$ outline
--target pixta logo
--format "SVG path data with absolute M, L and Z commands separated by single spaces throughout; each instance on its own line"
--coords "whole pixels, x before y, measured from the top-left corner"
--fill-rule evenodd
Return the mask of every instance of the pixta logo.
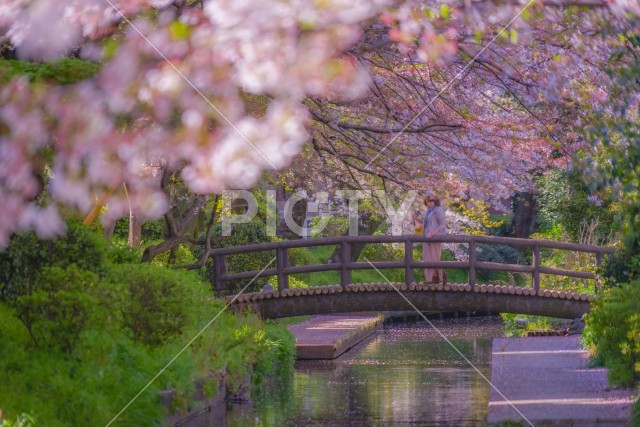
M 359 205 L 362 200 L 374 198 L 378 200 L 382 206 L 388 222 L 391 226 L 391 235 L 403 235 L 403 225 L 419 193 L 414 190 L 408 191 L 400 204 L 394 203 L 385 190 L 362 191 L 358 190 L 339 190 L 331 194 L 327 192 L 316 192 L 312 200 L 304 190 L 292 194 L 286 200 L 280 203 L 280 215 L 291 232 L 299 236 L 305 236 L 320 233 L 327 227 L 330 217 L 320 214 L 329 212 L 330 208 L 329 202 L 338 203 L 345 207 L 349 222 L 348 235 L 353 236 L 358 236 L 359 212 Z M 228 190 L 223 192 L 222 223 L 222 236 L 230 236 L 234 225 L 247 223 L 255 219 L 258 214 L 258 202 L 254 194 L 246 190 Z M 266 231 L 269 236 L 275 237 L 279 212 L 277 207 L 275 190 L 266 190 Z M 293 206 L 300 201 L 307 201 L 307 213 L 319 215 L 319 219 L 313 227 L 306 227 L 299 224 L 295 221 Z M 240 200 L 246 202 L 244 213 L 234 214 L 230 203 Z

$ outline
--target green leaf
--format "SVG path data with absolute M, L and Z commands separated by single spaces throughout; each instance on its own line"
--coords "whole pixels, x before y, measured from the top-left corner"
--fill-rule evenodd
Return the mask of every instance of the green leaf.
M 518 40 L 518 33 L 516 30 L 512 29 L 511 29 L 509 33 L 509 37 L 512 44 L 517 44 Z
M 108 38 L 110 39 L 106 39 L 103 43 L 103 57 L 106 61 L 114 57 L 118 50 L 120 43 L 113 38 Z
M 449 6 L 445 4 L 441 4 L 440 7 L 440 17 L 446 20 L 448 20 L 450 17 L 450 10 Z
M 425 16 L 429 19 L 435 18 L 434 17 L 435 15 L 431 9 L 427 7 L 423 7 L 423 12 Z
M 169 29 L 171 36 L 175 39 L 179 40 L 183 40 L 188 39 L 191 33 L 191 26 L 179 21 L 175 21 L 170 24 Z

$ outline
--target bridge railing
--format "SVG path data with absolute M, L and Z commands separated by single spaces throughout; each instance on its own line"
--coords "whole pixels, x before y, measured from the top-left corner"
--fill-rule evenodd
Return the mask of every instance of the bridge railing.
M 596 264 L 599 265 L 604 254 L 614 252 L 613 248 L 556 241 L 472 235 L 442 235 L 429 238 L 418 235 L 383 236 L 345 236 L 272 242 L 216 249 L 211 252 L 214 262 L 214 288 L 219 295 L 224 289 L 224 283 L 231 280 L 251 279 L 257 276 L 277 276 L 279 291 L 288 288 L 288 279 L 290 274 L 309 273 L 327 271 L 340 271 L 340 282 L 342 286 L 352 283 L 351 274 L 353 270 L 377 268 L 378 269 L 403 268 L 405 272 L 404 282 L 408 285 L 415 281 L 413 269 L 422 268 L 465 269 L 468 273 L 468 281 L 471 286 L 476 284 L 476 270 L 490 270 L 510 272 L 527 273 L 532 274 L 532 287 L 538 291 L 540 287 L 540 274 L 545 274 L 586 279 L 596 279 L 592 272 L 552 268 L 541 265 L 541 249 L 554 249 L 595 254 Z M 468 244 L 469 261 L 451 261 L 425 262 L 413 259 L 413 249 L 415 244 L 431 242 Z M 477 261 L 476 250 L 478 244 L 504 245 L 523 248 L 530 248 L 532 252 L 532 263 L 528 265 Z M 352 260 L 351 245 L 356 244 L 403 243 L 405 256 L 403 261 L 356 262 Z M 328 246 L 326 245 L 340 246 L 340 262 L 333 263 L 296 266 L 289 266 L 289 249 L 305 247 Z M 226 271 L 225 256 L 274 250 L 276 254 L 276 266 L 262 271 L 250 271 L 230 273 Z

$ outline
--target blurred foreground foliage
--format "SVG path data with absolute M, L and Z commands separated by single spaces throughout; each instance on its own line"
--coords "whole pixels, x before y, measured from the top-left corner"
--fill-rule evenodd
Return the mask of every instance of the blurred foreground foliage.
M 40 83 L 69 84 L 92 77 L 101 69 L 100 65 L 90 61 L 74 58 L 65 57 L 55 61 L 42 63 L 19 60 L 12 60 L 0 59 L 0 82 L 6 82 L 15 77 L 26 76 L 31 82 Z

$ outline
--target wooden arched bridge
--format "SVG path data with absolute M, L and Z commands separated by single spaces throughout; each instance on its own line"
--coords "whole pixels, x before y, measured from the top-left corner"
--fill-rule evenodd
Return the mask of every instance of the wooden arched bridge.
M 595 295 L 540 288 L 540 274 L 591 279 L 597 279 L 592 272 L 552 268 L 541 265 L 541 251 L 546 248 L 595 254 L 594 265 L 599 264 L 604 254 L 613 252 L 612 248 L 555 241 L 468 235 L 444 235 L 431 238 L 414 235 L 395 236 L 347 236 L 273 242 L 216 249 L 211 252 L 215 264 L 214 287 L 219 296 L 223 293 L 226 281 L 243 279 L 248 281 L 260 276 L 277 275 L 278 289 L 262 292 L 246 293 L 226 297 L 231 304 L 239 308 L 252 307 L 264 318 L 277 318 L 301 315 L 372 311 L 404 311 L 412 309 L 411 304 L 420 311 L 463 311 L 502 312 L 548 316 L 562 318 L 579 318 L 588 311 Z M 467 261 L 422 262 L 414 259 L 413 252 L 414 245 L 425 242 L 440 242 L 466 245 L 469 255 Z M 351 245 L 365 243 L 400 243 L 404 245 L 404 261 L 355 262 L 351 257 Z M 478 244 L 531 248 L 532 262 L 528 265 L 477 261 Z M 325 264 L 289 266 L 287 253 L 291 248 L 320 246 L 340 246 L 340 262 Z M 225 271 L 225 256 L 255 252 L 275 251 L 274 261 L 263 270 L 229 273 Z M 417 268 L 465 269 L 468 273 L 468 283 L 428 284 L 416 282 L 413 271 Z M 291 274 L 318 272 L 339 269 L 342 283 L 336 285 L 289 289 L 288 278 Z M 531 274 L 531 286 L 477 285 L 476 270 L 489 270 Z M 353 269 L 404 269 L 404 283 L 387 282 L 382 274 L 378 283 L 353 284 L 351 278 Z

